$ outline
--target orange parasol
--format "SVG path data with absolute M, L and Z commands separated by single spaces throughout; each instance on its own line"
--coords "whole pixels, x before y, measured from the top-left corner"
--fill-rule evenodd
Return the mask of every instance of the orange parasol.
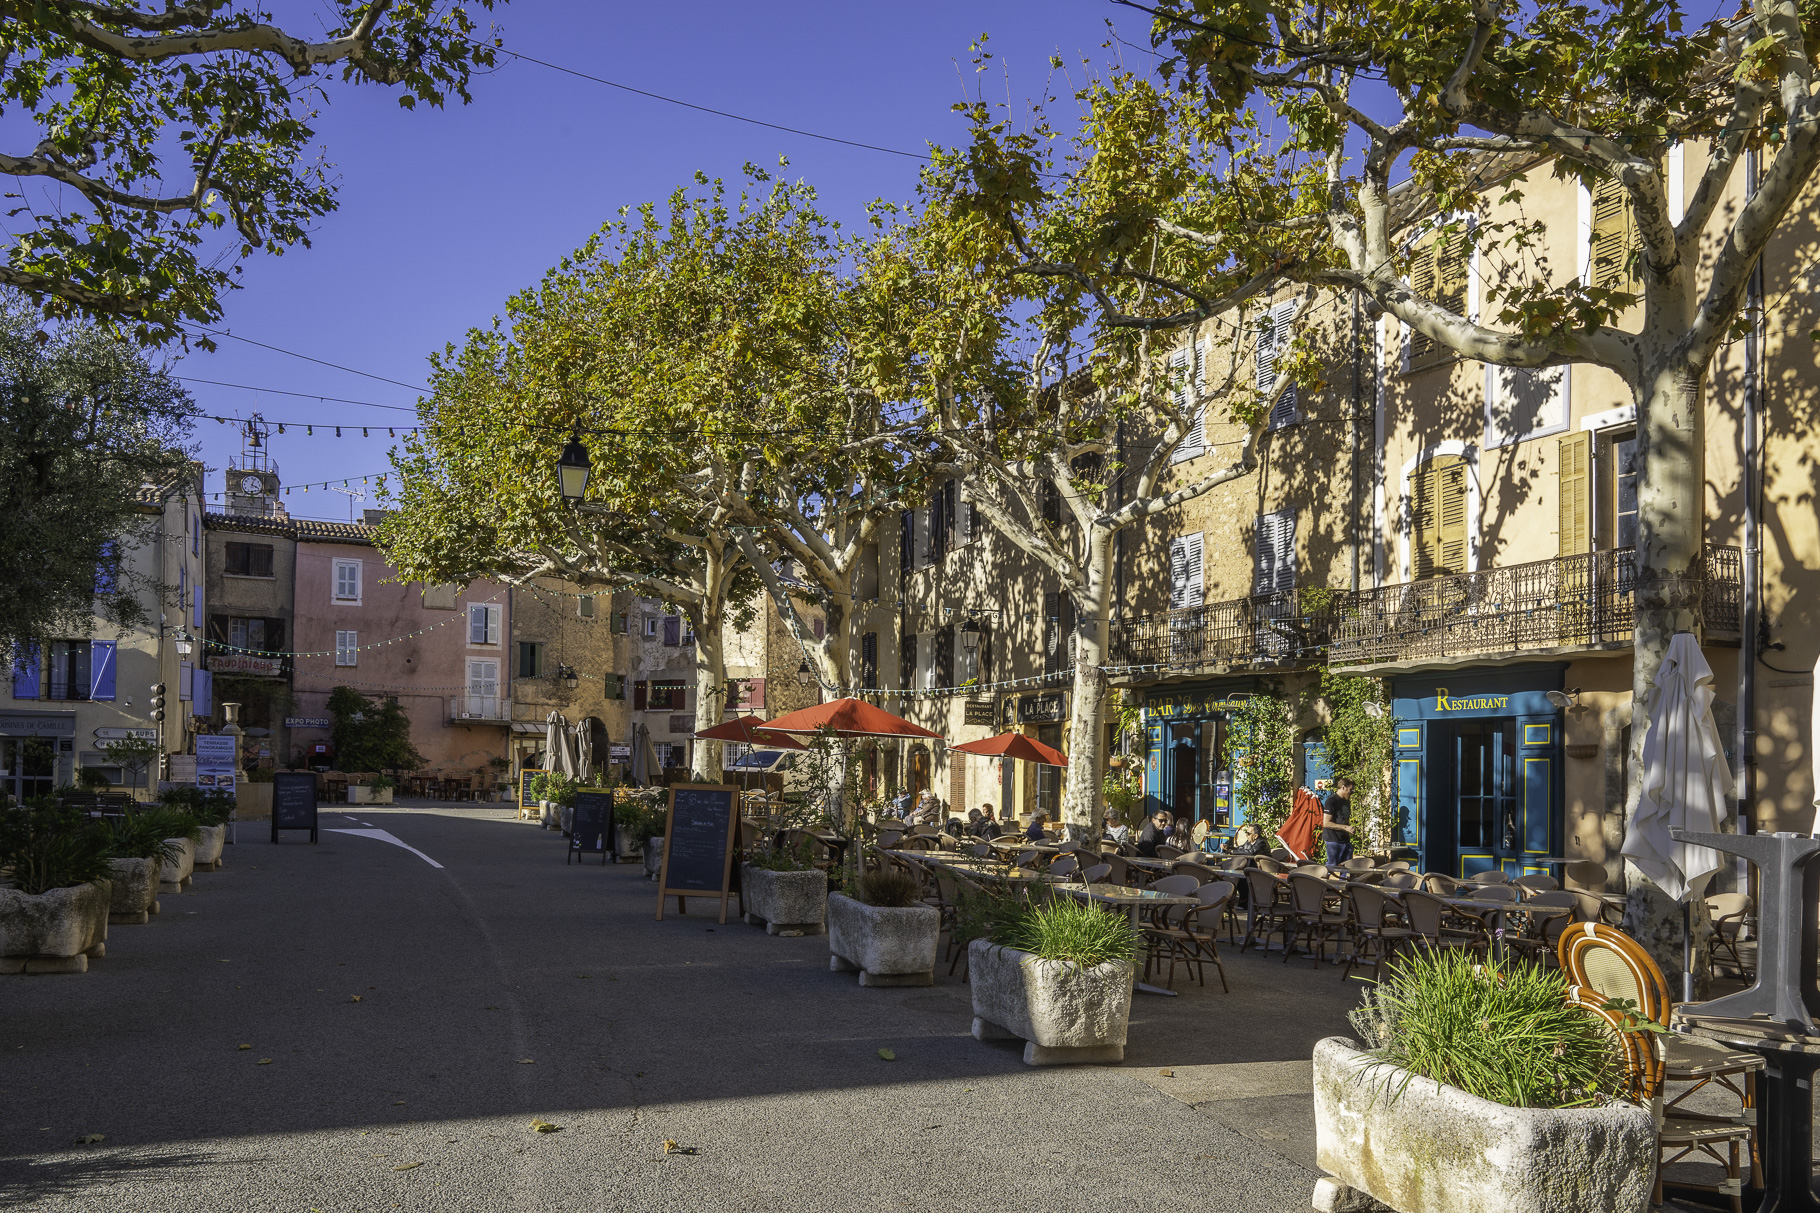
M 841 737 L 915 737 L 941 740 L 942 736 L 859 699 L 844 698 L 789 713 L 766 722 L 765 731 L 807 734 L 818 733 L 826 729 Z
M 744 743 L 763 748 L 804 751 L 807 747 L 786 734 L 772 731 L 762 719 L 756 716 L 742 716 L 732 720 L 697 732 L 693 735 L 698 739 L 708 739 Z
M 1053 748 L 1014 731 L 985 739 L 951 746 L 949 751 L 986 756 L 1009 758 L 1060 767 L 1068 766 L 1068 756 Z

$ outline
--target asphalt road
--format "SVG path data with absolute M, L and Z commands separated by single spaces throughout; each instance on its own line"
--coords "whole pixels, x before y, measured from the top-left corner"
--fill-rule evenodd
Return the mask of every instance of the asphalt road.
M 82 976 L 0 978 L 0 1207 L 202 1213 L 265 1210 L 976 1210 L 990 1208 L 1305 1211 L 1316 1174 L 1297 1163 L 1307 1106 L 1293 1073 L 1313 1039 L 1341 1030 L 1349 994 L 1332 969 L 1229 957 L 1234 990 L 1138 1000 L 1127 1066 L 1027 1069 L 1016 1046 L 973 1041 L 966 987 L 945 977 L 934 989 L 872 990 L 828 969 L 824 938 L 773 939 L 734 920 L 719 926 L 703 901 L 654 922 L 655 892 L 636 866 L 564 866 L 561 838 L 483 807 L 324 812 L 324 827 L 385 830 L 416 852 L 371 834 L 288 835 L 281 846 L 245 824 L 222 872 L 197 874 L 191 895 L 169 896 L 150 925 L 111 927 L 107 955 Z M 1180 1079 L 1157 1076 L 1170 1063 L 1187 1065 Z M 694 1152 L 665 1155 L 666 1139 Z M 533 1133 L 534 1117 L 561 1128 Z

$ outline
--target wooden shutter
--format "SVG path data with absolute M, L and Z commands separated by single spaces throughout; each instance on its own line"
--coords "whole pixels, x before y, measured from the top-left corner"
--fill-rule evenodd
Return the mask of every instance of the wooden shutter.
M 980 619 L 980 642 L 978 660 L 978 676 L 980 684 L 984 686 L 990 682 L 992 633 L 992 621 L 988 618 Z
M 939 630 L 935 635 L 935 680 L 937 686 L 946 688 L 954 686 L 954 625 L 948 625 Z
M 1172 463 L 1199 457 L 1206 452 L 1206 425 L 1205 408 L 1194 407 L 1205 390 L 1205 360 L 1202 347 L 1199 343 L 1170 355 L 1169 366 L 1173 382 L 1171 394 L 1174 406 L 1179 413 L 1190 415 L 1187 431 L 1171 457 Z
M 869 632 L 862 635 L 861 648 L 861 686 L 867 689 L 876 689 L 878 685 L 878 637 L 876 632 Z
M 1410 269 L 1410 285 L 1413 292 L 1424 298 L 1432 298 L 1435 290 L 1435 236 L 1431 234 L 1418 245 L 1412 257 Z M 1436 345 L 1432 338 L 1412 328 L 1408 330 L 1407 357 L 1410 368 L 1427 363 L 1434 356 Z
M 662 646 L 667 647 L 678 647 L 680 643 L 681 621 L 678 616 L 671 615 L 664 618 L 662 632 Z
M 1592 434 L 1583 431 L 1560 439 L 1558 445 L 1559 554 L 1563 556 L 1581 555 L 1591 550 L 1590 511 Z
M 903 510 L 900 516 L 900 571 L 903 579 L 907 581 L 913 568 L 914 552 L 914 510 Z
M 914 687 L 917 661 L 917 635 L 913 633 L 904 633 L 900 638 L 900 687 L 906 689 Z
M 633 711 L 646 711 L 648 699 L 648 681 L 638 680 L 633 683 Z
M 15 653 L 12 694 L 15 699 L 36 699 L 40 697 L 41 679 L 41 646 L 36 642 L 26 642 L 17 646 Z
M 1195 534 L 1179 537 L 1170 543 L 1170 610 L 1180 610 L 1202 606 L 1202 534 Z
M 1412 575 L 1417 580 L 1466 572 L 1467 531 L 1467 467 L 1463 456 L 1441 456 L 1421 466 L 1412 480 Z
M 1465 233 L 1435 232 L 1423 239 L 1412 256 L 1410 271 L 1410 286 L 1415 293 L 1458 315 L 1464 316 L 1467 312 L 1471 247 Z M 1431 338 L 1411 328 L 1408 333 L 1408 363 L 1411 370 L 1432 364 L 1451 356 L 1451 352 Z
M 948 500 L 945 486 L 938 486 L 929 504 L 929 530 L 928 543 L 930 563 L 940 564 L 945 558 L 948 545 Z
M 95 640 L 90 642 L 90 678 L 89 699 L 110 701 L 116 698 L 116 642 Z
M 1254 594 L 1263 595 L 1294 590 L 1296 514 L 1293 508 L 1259 515 L 1257 519 L 1255 541 Z
M 1045 593 L 1043 602 L 1044 673 L 1054 673 L 1059 669 L 1060 597 L 1059 593 Z
M 1633 292 L 1638 285 L 1631 273 L 1633 257 L 1640 246 L 1629 201 L 1620 184 L 1607 178 L 1601 181 L 1592 194 L 1589 245 L 1589 284 L 1597 288 Z

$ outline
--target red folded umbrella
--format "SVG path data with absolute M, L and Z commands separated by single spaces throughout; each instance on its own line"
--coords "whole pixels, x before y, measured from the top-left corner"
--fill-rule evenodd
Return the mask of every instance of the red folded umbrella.
M 744 743 L 765 748 L 802 751 L 808 748 L 787 734 L 771 731 L 764 720 L 756 716 L 744 716 L 697 732 L 693 735 L 698 739 L 710 739 Z
M 1008 732 L 987 739 L 949 746 L 950 752 L 1010 758 L 1061 767 L 1068 766 L 1068 756 L 1055 749 L 1017 732 Z
M 923 728 L 862 700 L 851 698 L 844 698 L 783 715 L 765 723 L 764 730 L 806 734 L 817 733 L 827 729 L 842 737 L 916 737 L 942 739 L 942 735 Z
M 1311 791 L 1304 787 L 1298 787 L 1293 794 L 1291 814 L 1277 833 L 1277 840 L 1299 860 L 1308 859 L 1312 853 L 1316 836 L 1323 818 L 1322 806 Z

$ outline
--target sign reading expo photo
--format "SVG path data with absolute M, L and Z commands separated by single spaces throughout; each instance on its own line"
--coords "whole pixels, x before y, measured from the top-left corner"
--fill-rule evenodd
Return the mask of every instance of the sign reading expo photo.
M 579 789 L 573 810 L 569 845 L 565 858 L 565 867 L 570 860 L 593 852 L 600 852 L 604 867 L 612 850 L 610 840 L 612 836 L 614 820 L 614 798 L 611 790 L 597 789 Z
M 317 776 L 312 772 L 277 771 L 273 777 L 271 841 L 277 843 L 280 830 L 309 830 L 311 843 L 318 843 Z
M 677 896 L 679 913 L 686 913 L 687 896 L 720 896 L 720 924 L 725 924 L 738 822 L 737 806 L 738 788 L 733 785 L 677 784 L 671 786 L 662 861 L 659 875 L 660 893 L 656 918 L 661 922 L 666 897 Z

